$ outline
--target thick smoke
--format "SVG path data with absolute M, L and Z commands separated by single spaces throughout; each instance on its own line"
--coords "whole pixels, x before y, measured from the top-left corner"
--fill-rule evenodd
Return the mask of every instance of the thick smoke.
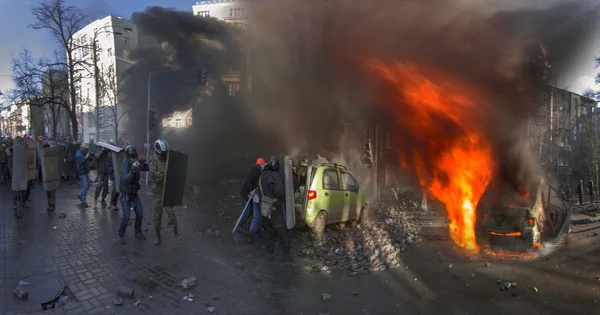
M 389 92 L 385 84 L 369 76 L 361 64 L 367 58 L 376 58 L 385 62 L 409 61 L 447 75 L 473 88 L 484 101 L 481 107 L 489 119 L 484 131 L 492 142 L 495 158 L 499 162 L 497 174 L 504 180 L 519 186 L 535 169 L 529 155 L 522 150 L 523 124 L 548 83 L 556 82 L 559 75 L 573 64 L 571 59 L 578 47 L 591 33 L 587 32 L 597 20 L 597 14 L 578 2 L 550 2 L 528 6 L 522 2 L 511 8 L 506 1 L 502 6 L 489 6 L 489 1 L 437 1 L 343 0 L 321 1 L 264 0 L 255 2 L 253 8 L 253 26 L 249 41 L 254 44 L 252 55 L 252 77 L 253 91 L 247 105 L 263 127 L 280 136 L 288 147 L 310 152 L 359 152 L 366 141 L 366 130 L 359 130 L 357 121 L 372 119 L 388 124 L 386 112 L 376 104 Z M 396 128 L 394 134 L 410 143 L 410 132 Z M 359 141 L 340 141 L 349 138 Z
M 172 70 L 186 70 L 179 72 L 156 73 L 152 76 L 150 108 L 155 112 L 155 129 L 151 134 L 151 144 L 158 137 L 168 140 L 172 148 L 189 154 L 188 183 L 195 184 L 209 182 L 228 176 L 233 166 L 241 164 L 235 159 L 246 159 L 247 164 L 242 165 L 245 172 L 256 157 L 248 148 L 254 138 L 260 138 L 256 134 L 257 127 L 252 125 L 240 98 L 228 95 L 226 86 L 220 80 L 231 69 L 239 69 L 240 56 L 238 40 L 240 31 L 217 19 L 196 17 L 192 13 L 150 6 L 146 11 L 133 14 L 132 20 L 138 27 L 140 34 L 140 47 L 131 52 L 129 58 L 136 63 L 126 71 L 125 104 L 135 110 L 126 125 L 127 133 L 121 137 L 141 149 L 146 139 L 146 116 L 149 75 L 153 72 Z M 193 108 L 192 127 L 188 129 L 161 129 L 161 119 L 177 111 L 185 111 Z M 208 85 L 201 85 L 202 72 L 198 68 L 207 69 Z

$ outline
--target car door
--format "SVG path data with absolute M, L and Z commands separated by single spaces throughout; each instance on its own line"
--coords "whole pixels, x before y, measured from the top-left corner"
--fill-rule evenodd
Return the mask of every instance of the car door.
M 340 170 L 340 175 L 342 187 L 342 191 L 344 192 L 344 208 L 341 219 L 342 221 L 346 221 L 353 220 L 358 218 L 358 207 L 357 203 L 358 195 L 358 185 L 352 175 L 346 171 Z
M 344 193 L 341 189 L 338 170 L 334 168 L 327 168 L 323 170 L 322 183 L 322 193 L 316 195 L 322 208 L 326 209 L 328 213 L 328 222 L 337 222 L 341 219 L 341 215 L 343 211 L 344 203 Z

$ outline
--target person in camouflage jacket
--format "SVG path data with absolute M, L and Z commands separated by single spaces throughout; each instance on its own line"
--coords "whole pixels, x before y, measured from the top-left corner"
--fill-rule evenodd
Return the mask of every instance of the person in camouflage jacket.
M 153 186 L 154 219 L 156 238 L 154 244 L 159 245 L 161 242 L 161 223 L 163 211 L 163 199 L 164 187 L 165 173 L 167 165 L 167 157 L 169 149 L 168 144 L 165 140 L 159 139 L 154 143 L 155 154 L 150 159 L 150 173 Z M 178 227 L 175 213 L 173 207 L 167 207 L 166 211 L 168 218 L 168 226 L 172 227 L 176 239 L 180 241 L 181 237 L 178 231 Z

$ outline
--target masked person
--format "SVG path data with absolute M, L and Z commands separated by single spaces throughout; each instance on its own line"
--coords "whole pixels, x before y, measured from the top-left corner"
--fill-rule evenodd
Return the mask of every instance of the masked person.
M 240 195 L 242 199 L 242 204 L 246 207 L 241 219 L 243 225 L 247 220 L 252 212 L 252 220 L 247 234 L 249 242 L 254 239 L 262 225 L 262 216 L 260 212 L 260 203 L 253 199 L 257 199 L 258 199 L 258 195 L 254 198 L 255 192 L 258 185 L 258 181 L 266 164 L 265 160 L 262 158 L 257 158 L 254 168 L 252 167 L 241 189 Z
M 161 223 L 163 211 L 164 183 L 165 177 L 165 173 L 167 166 L 167 157 L 169 150 L 168 144 L 165 140 L 159 139 L 154 143 L 155 154 L 150 159 L 150 172 L 153 185 L 154 220 L 156 239 L 153 244 L 157 245 L 161 243 Z M 168 226 L 172 227 L 175 239 L 181 240 L 181 237 L 178 231 L 178 227 L 175 213 L 173 207 L 167 207 L 166 210 L 168 218 Z
M 97 167 L 96 167 L 98 178 L 97 184 L 95 192 L 94 204 L 97 204 L 101 191 L 102 192 L 102 196 L 101 204 L 104 208 L 107 204 L 105 200 L 108 193 L 108 185 L 109 175 L 106 170 L 106 161 L 109 157 L 108 158 L 109 153 L 107 149 L 100 147 L 95 154 L 96 163 Z
M 1 188 L 4 184 L 8 185 L 8 159 L 9 157 L 7 152 L 7 148 L 5 143 L 1 143 L 0 154 L 0 186 Z
M 286 225 L 284 212 L 280 201 L 285 199 L 285 191 L 284 178 L 279 171 L 280 165 L 279 160 L 275 157 L 271 157 L 268 164 L 265 167 L 259 179 L 258 185 L 260 196 L 260 201 L 261 213 L 263 217 L 265 230 L 267 231 L 268 237 L 266 248 L 269 255 L 274 254 L 275 245 L 279 239 L 283 250 L 284 259 L 289 259 L 291 250 L 291 239 L 289 231 Z
M 89 174 L 90 168 L 89 164 L 94 155 L 89 154 L 89 149 L 88 144 L 82 143 L 79 150 L 77 151 L 76 155 L 77 173 L 81 181 L 81 189 L 78 197 L 81 201 L 81 205 L 85 208 L 88 208 L 89 206 L 86 201 L 87 199 L 87 194 L 90 184 Z
M 106 173 L 108 174 L 109 178 L 113 184 L 113 189 L 111 195 L 110 204 L 111 208 L 115 211 L 118 211 L 118 207 L 117 204 L 119 197 L 119 188 L 116 183 L 115 178 L 114 166 L 112 161 L 113 157 L 111 156 L 114 154 L 118 154 L 115 152 L 110 152 L 107 158 L 106 157 L 105 165 Z
M 77 143 L 69 137 L 69 141 L 66 143 L 66 147 L 64 161 L 67 165 L 65 173 L 68 179 L 73 180 L 77 177 L 76 155 L 77 151 L 77 146 L 76 148 Z
M 125 239 L 124 237 L 130 217 L 131 210 L 135 211 L 136 217 L 134 226 L 135 230 L 135 238 L 139 240 L 146 240 L 146 236 L 142 233 L 143 207 L 137 191 L 141 189 L 140 180 L 140 175 L 141 171 L 148 171 L 149 167 L 144 159 L 138 159 L 137 149 L 129 144 L 125 149 L 126 156 L 121 165 L 120 170 L 120 181 L 121 203 L 123 210 L 123 214 L 118 233 L 121 244 L 125 245 Z

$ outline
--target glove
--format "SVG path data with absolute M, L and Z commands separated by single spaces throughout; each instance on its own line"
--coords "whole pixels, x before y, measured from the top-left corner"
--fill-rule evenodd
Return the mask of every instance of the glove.
M 132 166 L 133 170 L 137 172 L 139 172 L 141 167 L 141 164 L 139 160 L 138 160 L 136 161 L 132 164 Z

